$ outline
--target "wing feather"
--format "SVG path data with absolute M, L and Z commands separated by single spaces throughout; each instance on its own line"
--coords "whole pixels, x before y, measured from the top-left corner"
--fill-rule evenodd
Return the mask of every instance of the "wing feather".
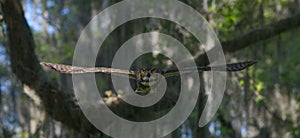
M 61 64 L 57 64 L 45 62 L 41 62 L 40 64 L 44 66 L 48 67 L 56 71 L 61 73 L 72 74 L 89 73 L 98 72 L 110 74 L 115 75 L 124 76 L 128 77 L 132 79 L 137 79 L 137 76 L 135 71 L 111 68 L 103 67 L 90 67 L 92 68 L 73 66 Z M 230 64 L 213 66 L 209 66 L 191 67 L 187 67 L 180 70 L 181 73 L 184 74 L 193 73 L 195 70 L 200 71 L 227 71 L 229 72 L 240 71 L 256 63 L 255 61 L 247 61 L 243 62 L 239 62 Z M 180 74 L 178 69 L 169 69 L 167 70 L 159 72 L 166 77 L 170 77 L 175 76 Z
M 40 63 L 40 64 L 58 72 L 68 74 L 72 74 L 89 73 L 98 72 L 110 74 L 114 75 L 127 76 L 132 79 L 136 79 L 134 71 L 130 71 L 121 69 L 110 68 L 104 67 L 93 67 L 89 68 L 85 67 L 71 66 L 70 65 L 58 64 L 43 62 Z
M 200 71 L 224 71 L 231 72 L 240 71 L 245 69 L 256 63 L 256 61 L 247 61 L 243 62 L 240 62 L 223 65 L 211 66 L 189 67 L 187 67 L 180 70 L 182 74 L 186 74 L 194 72 L 195 70 Z M 175 76 L 180 74 L 178 69 L 168 69 L 170 70 L 163 71 L 162 74 L 163 75 L 166 77 L 170 77 Z

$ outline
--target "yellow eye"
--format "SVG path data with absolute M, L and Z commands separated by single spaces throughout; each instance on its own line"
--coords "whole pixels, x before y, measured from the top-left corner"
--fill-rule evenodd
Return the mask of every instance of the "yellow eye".
M 143 77 L 146 73 L 146 70 L 142 69 L 140 72 Z
M 155 70 L 151 70 L 151 74 L 154 74 L 158 72 Z

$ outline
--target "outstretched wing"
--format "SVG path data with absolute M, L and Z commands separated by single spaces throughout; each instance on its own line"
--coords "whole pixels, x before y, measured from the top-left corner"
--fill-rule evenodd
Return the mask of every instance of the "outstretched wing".
M 185 74 L 194 72 L 195 70 L 200 71 L 224 71 L 231 72 L 240 71 L 251 66 L 252 65 L 256 63 L 255 61 L 246 61 L 244 62 L 240 62 L 229 64 L 224 65 L 210 66 L 202 66 L 194 68 L 189 67 L 181 69 L 181 73 Z M 166 77 L 169 77 L 179 75 L 179 70 L 177 69 L 168 69 L 170 70 L 163 71 L 162 74 L 163 75 Z
M 107 73 L 108 74 L 124 76 L 128 77 L 132 79 L 137 79 L 137 73 L 138 72 L 119 69 L 102 67 L 90 67 L 92 68 L 73 66 L 61 64 L 56 64 L 44 62 L 39 63 L 44 66 L 48 67 L 56 71 L 61 73 L 72 74 L 88 73 L 95 72 Z M 195 69 L 198 71 L 226 71 L 230 72 L 239 71 L 244 69 L 256 63 L 255 61 L 247 61 L 245 62 L 239 62 L 230 64 L 213 66 L 202 66 L 194 68 L 190 67 L 184 68 L 180 70 L 180 72 L 184 74 L 191 73 L 195 71 Z M 178 69 L 168 69 L 170 70 L 161 71 L 160 73 L 166 77 L 169 77 L 179 75 L 179 71 Z
M 136 79 L 134 71 L 130 71 L 126 70 L 118 69 L 103 67 L 93 67 L 89 68 L 85 67 L 71 66 L 70 65 L 58 64 L 43 62 L 39 63 L 44 66 L 48 67 L 58 72 L 68 74 L 74 74 L 87 73 L 98 72 L 105 73 L 109 74 L 116 75 L 126 76 L 132 79 Z

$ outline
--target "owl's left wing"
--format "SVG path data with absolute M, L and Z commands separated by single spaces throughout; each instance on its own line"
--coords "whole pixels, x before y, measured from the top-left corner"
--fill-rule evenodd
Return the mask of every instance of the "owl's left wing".
M 240 71 L 245 69 L 256 63 L 256 61 L 247 61 L 243 62 L 240 62 L 223 65 L 209 66 L 203 66 L 197 67 L 191 68 L 193 67 L 187 67 L 180 70 L 181 73 L 184 74 L 193 73 L 195 71 L 224 71 L 231 72 Z M 162 70 L 162 75 L 165 77 L 170 77 L 175 76 L 180 74 L 178 69 L 171 69 L 163 71 Z

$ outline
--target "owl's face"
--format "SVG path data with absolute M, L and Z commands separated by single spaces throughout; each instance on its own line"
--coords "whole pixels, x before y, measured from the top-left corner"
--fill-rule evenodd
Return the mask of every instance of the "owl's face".
M 151 80 L 155 81 L 156 79 L 157 78 L 150 79 L 150 77 L 154 77 L 154 73 L 155 74 L 161 74 L 161 71 L 157 69 L 153 68 L 154 69 L 139 69 L 141 70 L 137 71 L 136 76 L 137 74 L 137 81 L 141 84 L 145 86 L 150 86 L 150 81 L 153 81 Z M 156 76 L 158 75 L 155 75 Z

